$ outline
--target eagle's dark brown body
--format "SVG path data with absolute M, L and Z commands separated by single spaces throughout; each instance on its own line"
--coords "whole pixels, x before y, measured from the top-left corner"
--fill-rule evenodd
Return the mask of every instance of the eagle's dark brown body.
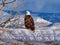
M 32 17 L 30 16 L 32 15 L 25 15 L 24 22 L 25 22 L 25 26 L 26 28 L 31 30 L 34 31 L 35 29 L 34 21 Z

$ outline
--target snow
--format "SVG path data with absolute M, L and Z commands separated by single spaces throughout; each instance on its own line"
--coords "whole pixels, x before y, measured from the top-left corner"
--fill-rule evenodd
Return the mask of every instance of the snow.
M 9 40 L 15 39 L 18 40 L 28 40 L 29 41 L 30 40 L 35 41 L 33 40 L 38 41 L 44 41 L 42 40 L 47 41 L 54 41 L 56 39 L 54 39 L 56 36 L 57 40 L 60 40 L 59 36 L 60 38 L 60 34 L 59 30 L 37 30 L 39 29 L 35 30 L 35 32 L 34 33 L 29 30 L 20 28 L 18 29 L 9 29 L 5 32 L 1 32 L 0 34 L 2 38 L 2 39 L 6 41 L 6 39 Z M 54 38 L 54 36 L 55 36 L 55 37 Z
M 13 18 L 11 17 L 13 16 L 7 13 L 2 11 L 0 14 L 0 24 L 7 21 L 9 18 Z
M 51 22 L 45 20 L 39 17 L 37 17 L 36 22 L 43 23 L 49 23 L 50 25 Z

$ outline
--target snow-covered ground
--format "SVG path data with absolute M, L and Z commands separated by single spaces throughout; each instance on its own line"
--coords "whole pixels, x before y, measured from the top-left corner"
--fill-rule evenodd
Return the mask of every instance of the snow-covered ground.
M 58 28 L 56 30 L 51 27 L 52 28 L 47 28 L 43 27 L 44 30 L 40 30 L 36 29 L 34 33 L 29 30 L 21 28 L 17 29 L 11 29 L 13 28 L 7 29 L 0 29 L 1 30 L 0 33 L 0 39 L 4 41 L 5 42 L 10 42 L 10 43 L 14 40 L 18 41 L 18 42 L 21 41 L 21 42 L 24 41 L 28 41 L 28 43 L 29 43 L 33 42 L 31 43 L 36 42 L 35 44 L 39 44 L 39 45 L 41 44 L 37 42 L 43 41 L 41 42 L 52 41 L 60 41 L 60 30 L 57 30 Z M 42 29 L 42 28 L 41 27 L 41 29 Z M 46 29 L 46 30 L 45 31 L 45 29 Z M 5 32 L 5 30 L 6 30 L 6 31 Z M 43 43 L 42 42 L 42 44 L 43 44 Z M 17 43 L 17 42 L 16 42 L 16 43 Z

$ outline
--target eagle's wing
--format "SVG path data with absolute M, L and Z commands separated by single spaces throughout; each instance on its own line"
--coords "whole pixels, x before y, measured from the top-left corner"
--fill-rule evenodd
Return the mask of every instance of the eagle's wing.
M 25 17 L 25 27 L 28 29 L 34 30 L 35 29 L 34 22 L 33 18 L 29 15 L 28 15 L 26 16 Z

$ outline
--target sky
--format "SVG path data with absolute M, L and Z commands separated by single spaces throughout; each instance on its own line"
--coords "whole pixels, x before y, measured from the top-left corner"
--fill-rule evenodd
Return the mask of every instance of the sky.
M 25 3 L 24 7 L 25 5 L 25 9 L 34 11 L 41 12 L 47 12 L 56 13 L 60 13 L 60 0 L 30 0 L 29 2 L 29 0 Z
M 60 13 L 60 0 L 25 0 L 25 2 L 24 3 L 22 3 L 23 2 L 23 0 L 18 0 L 16 2 L 9 4 L 6 5 L 7 7 L 14 7 L 9 9 L 17 10 L 17 11 L 29 10 L 34 12 Z M 8 0 L 7 0 L 8 1 Z M 9 1 L 10 1 L 10 0 Z

